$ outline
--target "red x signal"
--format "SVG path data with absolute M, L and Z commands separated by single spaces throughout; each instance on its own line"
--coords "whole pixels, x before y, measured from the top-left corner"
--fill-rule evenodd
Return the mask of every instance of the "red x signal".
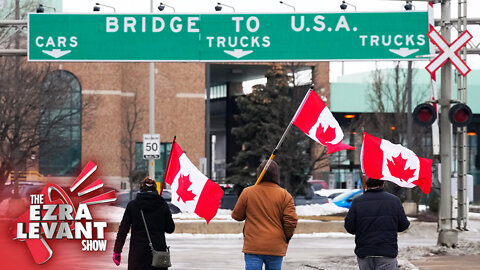
M 463 60 L 459 57 L 457 53 L 472 37 L 468 30 L 464 31 L 455 41 L 450 44 L 448 44 L 442 36 L 433 28 L 427 35 L 430 39 L 442 52 L 426 66 L 427 71 L 432 75 L 448 60 L 452 63 L 463 76 L 467 75 L 471 70 Z

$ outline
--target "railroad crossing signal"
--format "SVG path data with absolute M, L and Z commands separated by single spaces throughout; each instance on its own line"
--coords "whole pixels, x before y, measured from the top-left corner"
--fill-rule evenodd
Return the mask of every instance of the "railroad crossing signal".
M 437 118 L 437 113 L 436 109 L 432 104 L 428 103 L 422 103 L 424 104 L 419 104 L 414 110 L 413 114 L 413 118 L 416 123 L 421 126 L 428 127 L 432 125 L 435 121 Z
M 448 44 L 442 36 L 433 28 L 427 35 L 430 39 L 442 52 L 426 66 L 427 71 L 432 75 L 447 61 L 449 60 L 463 76 L 466 76 L 471 70 L 463 60 L 459 56 L 457 52 L 471 40 L 473 36 L 469 32 L 468 30 L 464 31 L 455 41 L 450 44 Z

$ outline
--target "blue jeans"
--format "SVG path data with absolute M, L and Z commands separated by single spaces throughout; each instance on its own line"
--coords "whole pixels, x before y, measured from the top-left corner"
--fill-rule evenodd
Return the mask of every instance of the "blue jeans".
M 281 270 L 283 258 L 283 256 L 262 255 L 252 254 L 246 254 L 245 252 L 244 256 L 245 262 L 245 269 L 248 270 L 262 270 L 263 264 L 265 264 L 265 270 Z

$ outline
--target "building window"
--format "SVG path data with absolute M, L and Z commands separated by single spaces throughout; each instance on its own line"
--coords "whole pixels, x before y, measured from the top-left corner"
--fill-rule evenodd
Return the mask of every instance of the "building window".
M 172 145 L 172 143 L 160 143 L 160 159 L 155 160 L 155 180 L 157 181 L 162 180 L 167 165 L 168 159 Z M 135 150 L 136 154 L 135 157 L 136 163 L 136 167 L 135 171 L 138 173 L 144 172 L 148 176 L 148 160 L 143 159 L 143 142 L 137 142 L 135 146 Z
M 78 80 L 72 73 L 62 70 L 57 70 L 48 74 L 45 78 L 42 85 L 42 89 L 45 98 L 50 100 L 44 101 L 48 104 L 42 112 L 40 127 L 40 137 L 45 139 L 41 144 L 39 148 L 39 172 L 45 175 L 56 176 L 71 176 L 77 174 L 81 164 L 81 125 L 82 101 L 81 86 Z M 52 129 L 52 123 L 55 123 Z
M 221 84 L 223 85 L 212 86 L 210 89 L 210 98 L 213 99 L 226 98 L 227 96 L 227 85 L 225 84 Z

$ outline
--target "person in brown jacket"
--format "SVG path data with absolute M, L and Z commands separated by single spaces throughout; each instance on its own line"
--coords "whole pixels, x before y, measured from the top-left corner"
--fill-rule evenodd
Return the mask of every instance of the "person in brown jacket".
M 245 265 L 245 270 L 261 270 L 265 263 L 265 270 L 274 270 L 281 269 L 282 262 L 287 250 L 289 242 L 293 234 L 297 224 L 297 216 L 292 196 L 286 190 L 279 186 L 280 180 L 280 170 L 278 164 L 272 160 L 262 180 L 259 184 L 244 189 L 239 198 L 232 213 L 232 218 L 238 221 L 245 221 L 243 233 L 244 237 L 244 243 L 242 251 L 244 253 Z M 257 169 L 257 177 L 259 176 L 268 161 L 265 160 Z

